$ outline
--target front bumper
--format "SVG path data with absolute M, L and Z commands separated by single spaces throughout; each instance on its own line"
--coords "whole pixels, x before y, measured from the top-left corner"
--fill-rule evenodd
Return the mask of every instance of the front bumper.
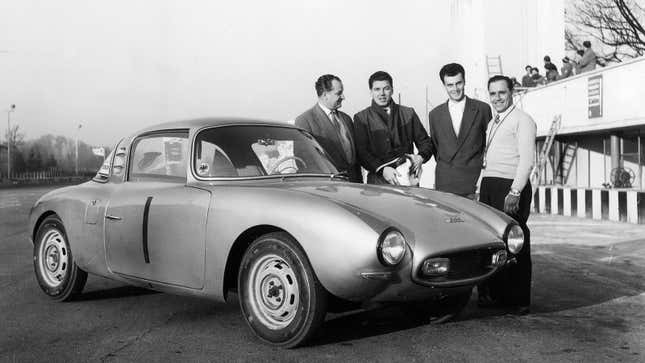
M 378 283 L 382 288 L 366 301 L 373 302 L 398 302 L 424 300 L 464 292 L 476 285 L 482 283 L 507 265 L 515 262 L 515 258 L 511 254 L 503 265 L 495 266 L 491 264 L 491 257 L 495 252 L 506 249 L 503 244 L 494 243 L 480 248 L 457 250 L 421 258 L 413 258 L 418 263 L 412 263 L 409 259 L 406 268 L 388 271 L 365 271 L 360 273 L 360 277 L 368 284 Z M 452 267 L 450 272 L 442 276 L 424 276 L 421 270 L 421 261 L 437 257 L 450 258 Z

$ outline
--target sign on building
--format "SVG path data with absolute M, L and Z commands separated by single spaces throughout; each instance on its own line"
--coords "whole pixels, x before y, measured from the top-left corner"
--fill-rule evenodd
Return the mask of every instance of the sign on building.
M 602 117 L 602 73 L 588 78 L 588 118 L 597 118 Z

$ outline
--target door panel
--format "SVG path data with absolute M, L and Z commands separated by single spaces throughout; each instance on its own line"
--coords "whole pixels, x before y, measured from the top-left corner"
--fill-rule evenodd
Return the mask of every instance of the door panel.
M 151 182 L 126 182 L 113 195 L 106 213 L 108 217 L 121 219 L 106 219 L 106 245 L 108 265 L 112 271 L 134 277 L 198 289 L 203 287 L 204 278 L 206 221 L 210 200 L 210 192 L 179 184 L 149 181 Z M 146 201 L 150 198 L 147 220 L 147 241 L 144 240 L 144 214 Z M 148 262 L 145 257 L 146 243 Z

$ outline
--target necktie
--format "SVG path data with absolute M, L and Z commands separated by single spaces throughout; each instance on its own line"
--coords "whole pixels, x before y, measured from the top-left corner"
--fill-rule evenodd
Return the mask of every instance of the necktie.
M 348 161 L 351 161 L 352 157 L 351 140 L 347 131 L 343 123 L 338 118 L 337 110 L 333 110 L 331 113 L 331 119 L 338 133 L 342 148 Z
M 494 119 L 494 122 L 495 124 L 499 123 L 500 119 L 500 116 L 501 115 L 497 114 Z

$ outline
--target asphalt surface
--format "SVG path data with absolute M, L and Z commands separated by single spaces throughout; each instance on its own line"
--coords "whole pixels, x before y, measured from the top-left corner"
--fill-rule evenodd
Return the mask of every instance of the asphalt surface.
M 554 216 L 531 215 L 534 286 L 531 314 L 524 316 L 507 315 L 503 311 L 478 309 L 472 299 L 463 315 L 456 321 L 438 325 L 424 325 L 409 318 L 402 309 L 394 308 L 329 315 L 318 338 L 310 346 L 292 350 L 272 348 L 257 341 L 244 322 L 235 299 L 226 304 L 148 291 L 90 275 L 81 300 L 67 303 L 53 303 L 40 290 L 34 276 L 32 262 L 32 247 L 27 238 L 26 220 L 29 209 L 36 199 L 52 187 L 17 188 L 0 190 L 0 361 L 15 362 L 46 361 L 58 362 L 115 361 L 392 361 L 570 361 L 600 362 L 613 361 L 645 362 L 645 226 Z

